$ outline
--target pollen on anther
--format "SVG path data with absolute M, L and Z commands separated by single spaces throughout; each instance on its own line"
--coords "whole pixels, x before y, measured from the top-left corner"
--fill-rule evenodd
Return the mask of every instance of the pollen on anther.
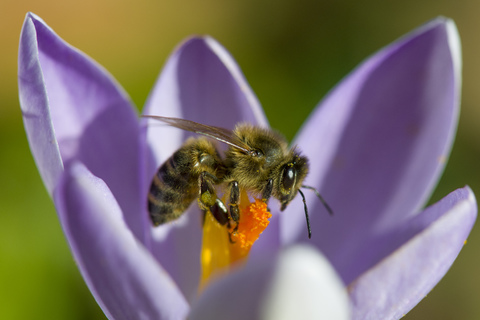
M 241 218 L 239 224 L 238 230 L 232 234 L 232 240 L 236 243 L 238 240 L 238 245 L 243 249 L 249 249 L 268 225 L 271 214 L 267 208 L 267 204 L 263 201 L 258 199 L 254 199 L 256 200 L 241 211 Z
M 235 231 L 235 224 L 232 225 L 230 230 L 219 224 L 213 217 L 210 212 L 207 212 L 203 230 L 203 237 L 201 255 L 202 274 L 199 289 L 201 290 L 217 275 L 227 271 L 235 265 L 239 265 L 246 260 L 250 251 L 251 247 L 268 225 L 271 214 L 268 210 L 266 202 L 258 199 L 251 203 L 246 192 L 242 191 L 240 203 L 238 205 L 240 212 L 240 218 L 238 222 L 238 227 Z

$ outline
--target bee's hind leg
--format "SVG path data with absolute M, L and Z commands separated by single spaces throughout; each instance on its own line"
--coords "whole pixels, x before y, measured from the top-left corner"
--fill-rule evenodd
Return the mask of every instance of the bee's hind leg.
M 230 184 L 230 198 L 229 211 L 225 204 L 219 199 L 217 197 L 214 185 L 219 183 L 219 179 L 207 171 L 203 171 L 199 177 L 199 200 L 198 200 L 200 208 L 205 212 L 210 211 L 216 220 L 222 225 L 227 225 L 228 231 L 232 229 L 231 223 L 234 222 L 235 226 L 231 232 L 229 231 L 229 239 L 231 243 L 235 243 L 232 238 L 232 236 L 238 229 L 238 223 L 240 215 L 238 206 L 240 195 L 238 184 L 238 182 L 234 181 Z
M 206 171 L 204 171 L 200 174 L 198 183 L 199 185 L 199 198 L 198 200 L 200 208 L 205 211 L 209 209 L 216 204 L 217 197 L 215 189 L 215 184 L 219 181 L 214 175 Z
M 219 182 L 215 176 L 208 172 L 206 170 L 200 174 L 199 181 L 199 200 L 198 200 L 200 208 L 204 211 L 204 220 L 206 211 L 210 211 L 216 220 L 222 225 L 229 224 L 229 219 L 228 212 L 227 208 L 223 202 L 219 199 L 217 197 L 214 185 Z
M 227 207 L 225 205 L 221 200 L 217 198 L 215 203 L 214 205 L 210 207 L 210 211 L 216 220 L 222 225 L 229 225 L 229 220 Z
M 215 204 L 214 205 L 210 207 L 210 211 L 216 220 L 222 225 L 226 225 L 229 231 L 231 228 L 231 220 L 229 216 L 227 208 L 223 202 L 219 199 L 217 199 Z M 232 234 L 234 231 L 235 233 L 238 228 L 238 223 L 233 232 L 228 232 L 229 236 L 229 240 L 231 244 L 235 243 L 232 238 Z

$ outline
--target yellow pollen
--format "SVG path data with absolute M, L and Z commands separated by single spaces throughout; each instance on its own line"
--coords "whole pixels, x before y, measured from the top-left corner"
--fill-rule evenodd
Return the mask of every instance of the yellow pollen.
M 237 231 L 234 231 L 235 224 L 232 220 L 230 230 L 225 226 L 219 224 L 210 212 L 207 212 L 203 229 L 203 239 L 200 259 L 202 272 L 199 290 L 202 290 L 208 282 L 220 274 L 227 272 L 231 268 L 244 262 L 248 256 L 250 249 L 260 235 L 269 224 L 268 220 L 271 216 L 267 209 L 267 205 L 264 201 L 257 199 L 251 203 L 246 192 L 242 191 L 239 204 L 240 218 Z

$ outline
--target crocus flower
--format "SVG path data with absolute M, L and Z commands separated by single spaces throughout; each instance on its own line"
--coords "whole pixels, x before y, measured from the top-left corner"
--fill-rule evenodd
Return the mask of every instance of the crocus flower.
M 66 237 L 85 282 L 109 319 L 304 319 L 397 319 L 414 307 L 446 273 L 464 244 L 476 218 L 477 210 L 475 198 L 469 187 L 457 189 L 432 206 L 422 209 L 441 173 L 452 146 L 459 110 L 461 65 L 459 40 L 454 22 L 444 18 L 433 20 L 371 56 L 333 89 L 308 118 L 293 143 L 311 160 L 310 172 L 305 183 L 318 188 L 336 213 L 331 218 L 314 195 L 307 198 L 313 234 L 311 241 L 307 238 L 302 201 L 297 197 L 282 214 L 275 199 L 270 201 L 272 216 L 269 226 L 253 246 L 246 265 L 232 270 L 209 285 L 199 294 L 201 227 L 199 208 L 195 204 L 176 222 L 153 228 L 146 212 L 148 185 L 158 166 L 180 147 L 189 133 L 163 126 L 146 125 L 145 119 L 140 120 L 126 93 L 102 67 L 58 37 L 38 16 L 28 13 L 21 32 L 19 55 L 19 95 L 27 135 L 34 158 L 46 187 L 53 198 Z M 260 126 L 268 126 L 265 115 L 235 62 L 222 46 L 210 37 L 188 39 L 178 47 L 168 60 L 143 110 L 144 114 L 178 117 L 232 129 L 237 122 L 247 121 Z

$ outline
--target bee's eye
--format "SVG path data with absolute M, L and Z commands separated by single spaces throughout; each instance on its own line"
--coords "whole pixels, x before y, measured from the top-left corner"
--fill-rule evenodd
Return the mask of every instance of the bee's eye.
M 283 176 L 282 181 L 283 187 L 285 190 L 289 192 L 293 186 L 295 182 L 296 178 L 296 172 L 295 168 L 290 166 L 286 166 L 283 171 Z

